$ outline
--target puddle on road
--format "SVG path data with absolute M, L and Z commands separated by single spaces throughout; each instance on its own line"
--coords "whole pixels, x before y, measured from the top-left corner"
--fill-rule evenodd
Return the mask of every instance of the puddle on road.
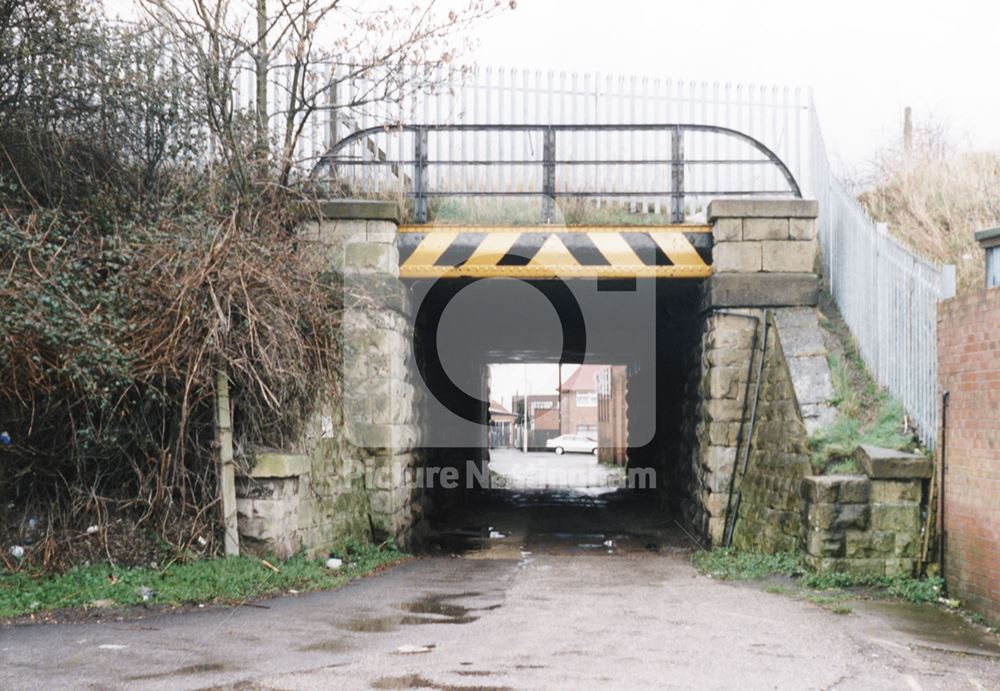
M 480 690 L 509 691 L 511 687 L 503 686 L 486 686 L 479 684 L 472 686 L 437 683 L 418 674 L 408 674 L 400 676 L 384 676 L 377 679 L 370 685 L 375 689 L 432 689 L 436 691 L 473 691 Z
M 226 669 L 225 665 L 221 663 L 200 663 L 186 666 L 165 672 L 135 675 L 125 678 L 129 681 L 134 681 L 163 679 L 178 676 L 184 676 L 200 674 L 212 672 L 220 672 Z
M 336 653 L 345 652 L 354 648 L 345 639 L 331 639 L 316 642 L 297 648 L 301 652 L 323 652 Z
M 1000 660 L 1000 637 L 981 630 L 970 624 L 957 613 L 944 610 L 929 604 L 919 605 L 906 602 L 874 601 L 866 603 L 866 608 L 884 617 L 885 621 L 894 629 L 922 641 L 927 647 L 940 650 L 991 657 Z
M 398 630 L 402 626 L 409 626 L 435 624 L 467 624 L 478 620 L 481 615 L 477 613 L 495 610 L 502 605 L 498 603 L 481 606 L 470 606 L 458 604 L 452 601 L 462 599 L 474 598 L 482 596 L 482 592 L 465 592 L 454 594 L 430 594 L 400 605 L 400 609 L 410 614 L 373 617 L 359 617 L 339 625 L 348 631 L 368 633 L 378 633 Z
M 641 493 L 615 492 L 596 497 L 582 495 L 576 492 L 541 491 L 507 492 L 484 490 L 462 505 L 444 513 L 422 546 L 427 553 L 457 555 L 473 559 L 520 559 L 525 551 L 541 555 L 572 556 L 577 555 L 642 557 L 689 549 L 691 544 L 669 515 L 665 514 L 656 497 Z
M 460 605 L 446 602 L 446 600 L 451 600 L 479 596 L 480 592 L 472 592 L 455 595 L 442 594 L 428 595 L 400 606 L 402 610 L 415 614 L 430 614 L 453 618 L 460 618 L 468 616 L 471 608 Z

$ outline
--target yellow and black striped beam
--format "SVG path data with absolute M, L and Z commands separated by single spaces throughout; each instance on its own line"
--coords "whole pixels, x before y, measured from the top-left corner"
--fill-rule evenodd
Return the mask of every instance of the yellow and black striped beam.
M 400 227 L 397 237 L 401 278 L 475 277 L 562 278 L 702 278 L 711 275 L 712 232 L 710 226 L 672 225 L 662 226 L 457 226 L 412 225 Z

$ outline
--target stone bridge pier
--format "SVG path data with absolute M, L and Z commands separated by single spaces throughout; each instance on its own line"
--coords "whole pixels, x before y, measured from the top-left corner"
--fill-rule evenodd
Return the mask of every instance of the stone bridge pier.
M 714 241 L 710 278 L 661 278 L 656 281 L 684 281 L 684 290 L 663 292 L 684 311 L 684 333 L 662 336 L 657 348 L 669 353 L 672 369 L 662 394 L 673 399 L 657 413 L 657 439 L 644 447 L 629 450 L 630 463 L 654 464 L 665 478 L 671 506 L 705 543 L 722 544 L 729 515 L 737 510 L 730 489 L 741 490 L 734 543 L 761 550 L 797 549 L 803 542 L 801 484 L 809 472 L 807 430 L 829 421 L 832 389 L 816 307 L 818 298 L 816 202 L 797 200 L 734 200 L 713 202 L 707 211 Z M 318 404 L 312 425 L 298 442 L 282 453 L 261 453 L 239 485 L 240 530 L 246 546 L 288 554 L 302 548 L 316 552 L 347 536 L 407 543 L 427 517 L 430 499 L 411 482 L 432 452 L 420 450 L 426 406 L 414 365 L 413 318 L 408 286 L 400 278 L 395 205 L 378 202 L 335 201 L 323 205 L 321 217 L 301 227 L 298 246 L 314 260 L 316 273 L 344 287 L 342 388 Z M 460 449 L 466 459 L 484 455 L 483 449 Z
M 698 346 L 687 391 L 691 413 L 687 419 L 692 484 L 684 510 L 690 524 L 714 545 L 723 543 L 729 512 L 740 511 L 732 541 L 738 546 L 768 551 L 797 549 L 801 538 L 800 482 L 811 472 L 808 457 L 807 432 L 833 421 L 829 401 L 834 396 L 817 308 L 820 285 L 816 233 L 817 202 L 798 200 L 727 200 L 711 202 L 707 214 L 713 230 L 713 275 L 704 283 L 702 337 Z M 740 496 L 738 510 L 733 491 Z
M 390 538 L 405 546 L 424 513 L 424 506 L 411 478 L 419 457 L 420 411 L 412 359 L 412 322 L 406 289 L 399 279 L 396 233 L 399 221 L 395 203 L 343 200 L 321 204 L 320 217 L 303 225 L 298 234 L 298 250 L 307 255 L 318 279 L 328 281 L 344 295 L 339 327 L 342 339 L 340 387 L 317 402 L 315 413 L 303 436 L 286 452 L 257 454 L 247 476 L 237 480 L 239 526 L 244 547 L 288 555 L 303 549 L 315 554 L 348 537 L 379 542 Z

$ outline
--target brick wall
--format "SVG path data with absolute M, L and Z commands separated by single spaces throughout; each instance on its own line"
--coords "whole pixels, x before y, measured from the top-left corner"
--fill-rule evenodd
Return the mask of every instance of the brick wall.
M 561 434 L 576 434 L 580 425 L 598 425 L 598 406 L 578 406 L 576 400 L 577 391 L 564 391 L 561 395 L 562 425 Z
M 938 316 L 938 364 L 939 392 L 950 391 L 947 419 L 946 466 L 944 508 L 947 543 L 945 553 L 945 574 L 950 593 L 986 615 L 995 622 L 1000 622 L 1000 287 L 948 300 L 940 304 Z

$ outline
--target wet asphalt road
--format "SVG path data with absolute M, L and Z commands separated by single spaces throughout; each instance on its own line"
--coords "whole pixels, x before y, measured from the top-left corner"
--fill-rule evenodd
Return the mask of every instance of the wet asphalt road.
M 592 492 L 605 491 L 625 486 L 625 473 L 621 468 L 600 464 L 594 454 L 570 453 L 558 455 L 552 451 L 530 451 L 526 453 L 516 449 L 502 448 L 490 450 L 489 470 L 503 477 L 508 489 L 572 489 L 579 490 L 586 488 Z
M 335 591 L 278 598 L 254 607 L 198 611 L 134 621 L 0 628 L 0 688 L 73 688 L 406 689 L 575 688 L 908 689 L 1000 689 L 1000 644 L 949 613 L 897 603 L 851 602 L 852 614 L 836 615 L 814 604 L 749 585 L 718 582 L 697 573 L 689 564 L 691 542 L 642 495 L 490 492 L 454 515 L 430 554 Z

